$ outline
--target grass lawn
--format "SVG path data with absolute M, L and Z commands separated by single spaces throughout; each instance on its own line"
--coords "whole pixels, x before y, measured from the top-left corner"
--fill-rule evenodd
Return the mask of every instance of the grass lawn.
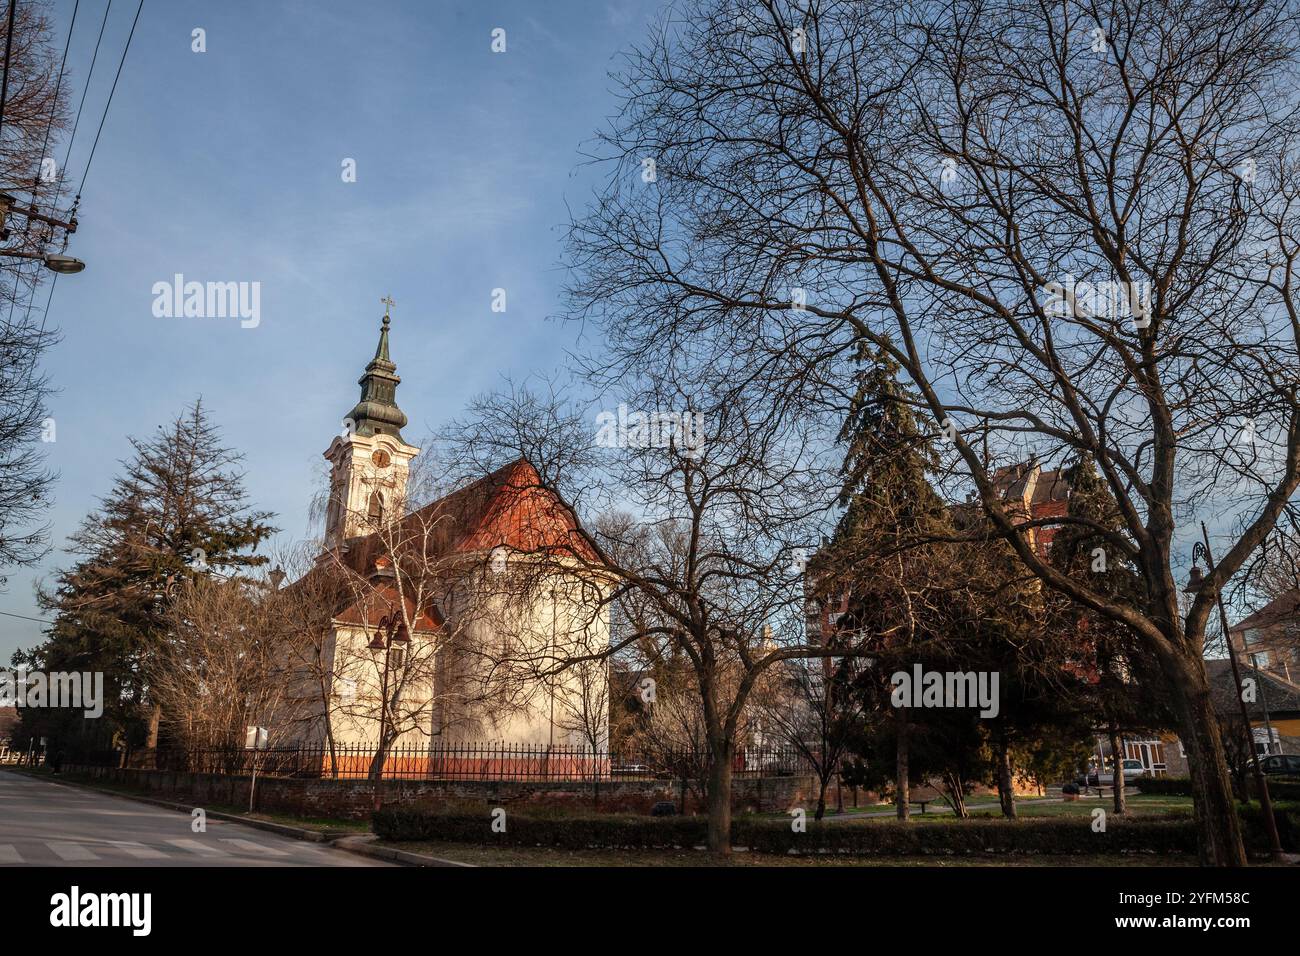
M 1102 798 L 1092 796 L 1073 801 L 1037 798 L 1017 801 L 1017 810 L 1019 818 L 1066 816 L 1090 817 L 1094 808 L 1100 807 L 1111 813 L 1113 802 L 1109 796 Z M 1192 813 L 1192 799 L 1188 797 L 1133 793 L 1127 796 L 1127 815 L 1138 816 Z M 877 805 L 850 810 L 840 816 L 829 810 L 825 819 L 831 821 L 853 823 L 889 822 L 895 819 L 893 815 L 879 816 L 867 814 L 892 810 L 891 805 Z M 922 814 L 914 807 L 911 819 L 917 823 L 951 823 L 958 822 L 951 812 L 935 812 L 935 808 L 947 808 L 941 801 L 933 801 L 928 813 Z M 1000 808 L 995 803 L 970 808 L 971 817 L 1001 817 Z M 775 817 L 784 817 L 784 814 L 771 814 Z
M 700 867 L 976 867 L 980 866 L 1017 867 L 1091 867 L 1194 866 L 1195 857 L 1145 855 L 1141 856 L 1049 856 L 1015 855 L 944 857 L 936 856 L 884 857 L 802 857 L 736 852 L 725 860 L 719 860 L 701 849 L 651 850 L 592 849 L 575 851 L 540 847 L 498 847 L 446 842 L 421 841 L 417 842 L 383 842 L 379 845 L 485 867 Z
M 1109 796 L 1104 799 L 1093 797 L 1068 802 L 1063 800 L 1029 804 L 1018 804 L 1017 811 L 1020 817 L 1068 816 L 1090 816 L 1095 808 L 1102 807 L 1110 816 L 1114 802 Z M 1191 815 L 1193 809 L 1191 797 L 1148 794 L 1132 794 L 1126 798 L 1126 812 L 1134 816 L 1177 814 Z M 978 811 L 978 815 L 1001 815 L 999 811 Z

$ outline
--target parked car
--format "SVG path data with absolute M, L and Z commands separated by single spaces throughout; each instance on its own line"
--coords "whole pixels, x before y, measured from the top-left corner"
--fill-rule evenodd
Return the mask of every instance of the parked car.
M 610 771 L 611 775 L 650 775 L 653 771 L 649 765 L 638 763 L 611 766 Z
M 1267 775 L 1293 775 L 1300 776 L 1300 755 L 1275 754 L 1261 758 L 1260 763 L 1261 771 Z
M 1137 759 L 1123 759 L 1122 764 L 1122 776 L 1126 785 L 1146 775 L 1146 771 L 1141 761 Z M 1105 766 L 1099 770 L 1095 766 L 1089 769 L 1086 782 L 1088 786 L 1111 786 L 1114 782 L 1113 771 Z

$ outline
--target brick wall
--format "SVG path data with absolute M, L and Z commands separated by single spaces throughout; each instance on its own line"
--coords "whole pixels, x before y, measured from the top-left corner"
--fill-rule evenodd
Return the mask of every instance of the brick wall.
M 495 806 L 558 806 L 590 811 L 647 813 L 654 803 L 666 800 L 682 805 L 681 781 L 607 781 L 600 784 L 568 782 L 454 781 L 387 780 L 382 783 L 383 803 L 434 806 L 443 803 L 481 802 Z M 225 805 L 243 808 L 248 806 L 250 777 L 133 768 L 99 767 L 65 764 L 63 773 L 197 806 Z M 255 810 L 305 817 L 365 819 L 373 808 L 373 786 L 369 780 L 346 780 L 263 777 L 257 778 Z M 733 780 L 733 804 L 737 810 L 779 811 L 816 802 L 815 779 L 808 777 L 745 778 Z M 695 812 L 703 809 L 697 793 L 687 788 L 686 812 Z

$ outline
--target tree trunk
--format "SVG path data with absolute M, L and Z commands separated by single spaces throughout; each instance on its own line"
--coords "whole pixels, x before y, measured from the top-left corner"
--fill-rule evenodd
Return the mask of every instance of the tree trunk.
M 826 804 L 826 796 L 829 780 L 828 778 L 819 776 L 819 794 L 814 819 L 818 821 L 822 820 L 825 814 Z
M 958 774 L 948 770 L 944 775 L 948 800 L 955 816 L 961 819 L 969 819 L 969 811 L 965 803 L 964 781 Z
M 159 768 L 159 760 L 158 749 L 160 731 L 161 709 L 160 705 L 154 704 L 151 710 L 147 730 L 146 748 L 151 751 L 151 759 L 154 769 Z
M 897 720 L 896 786 L 896 813 L 898 820 L 910 820 L 909 751 L 909 726 L 907 718 L 907 711 L 905 707 L 898 709 L 896 720 Z
M 723 856 L 731 853 L 731 801 L 732 779 L 732 748 L 729 743 L 712 747 L 713 759 L 709 769 L 708 800 L 708 848 L 712 853 Z
M 1166 662 L 1166 672 L 1172 668 L 1175 691 L 1173 703 L 1180 726 L 1180 735 L 1187 753 L 1194 805 L 1194 818 L 1198 835 L 1198 853 L 1202 865 L 1223 866 L 1245 866 L 1246 859 L 1239 820 L 1233 798 L 1217 719 L 1212 705 L 1203 663 L 1199 660 L 1180 659 Z
M 1122 743 L 1117 729 L 1113 722 L 1108 727 L 1109 741 L 1113 767 L 1113 808 L 1115 814 L 1124 814 L 1126 810 L 1126 798 L 1125 783 L 1123 773 L 1123 764 Z
M 380 810 L 382 805 L 382 776 L 388 750 L 394 742 L 390 739 L 381 739 L 377 748 L 369 769 L 369 776 L 373 785 L 373 806 L 374 810 Z
M 1014 796 L 1012 774 L 1008 743 L 1004 737 L 1000 737 L 997 752 L 997 784 L 1001 809 L 1003 816 L 1009 819 L 1017 819 L 1017 810 Z

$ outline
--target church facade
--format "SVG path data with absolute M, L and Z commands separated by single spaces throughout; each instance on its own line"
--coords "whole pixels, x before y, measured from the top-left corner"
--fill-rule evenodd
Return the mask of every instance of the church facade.
M 408 418 L 397 405 L 398 374 L 390 355 L 390 316 L 385 313 L 375 354 L 360 379 L 361 395 L 323 455 L 329 463 L 329 491 L 322 547 L 314 568 L 289 587 L 331 609 L 323 633 L 308 636 L 294 652 L 295 688 L 279 719 L 281 744 L 363 750 L 381 745 L 409 761 L 450 748 L 517 745 L 561 751 L 605 751 L 608 746 L 608 679 L 604 659 L 595 660 L 609 645 L 609 619 L 603 600 L 608 591 L 572 510 L 544 485 L 532 463 L 519 459 L 416 509 L 407 505 L 412 463 L 421 451 L 401 435 Z M 589 659 L 573 669 L 555 666 L 569 656 Z

